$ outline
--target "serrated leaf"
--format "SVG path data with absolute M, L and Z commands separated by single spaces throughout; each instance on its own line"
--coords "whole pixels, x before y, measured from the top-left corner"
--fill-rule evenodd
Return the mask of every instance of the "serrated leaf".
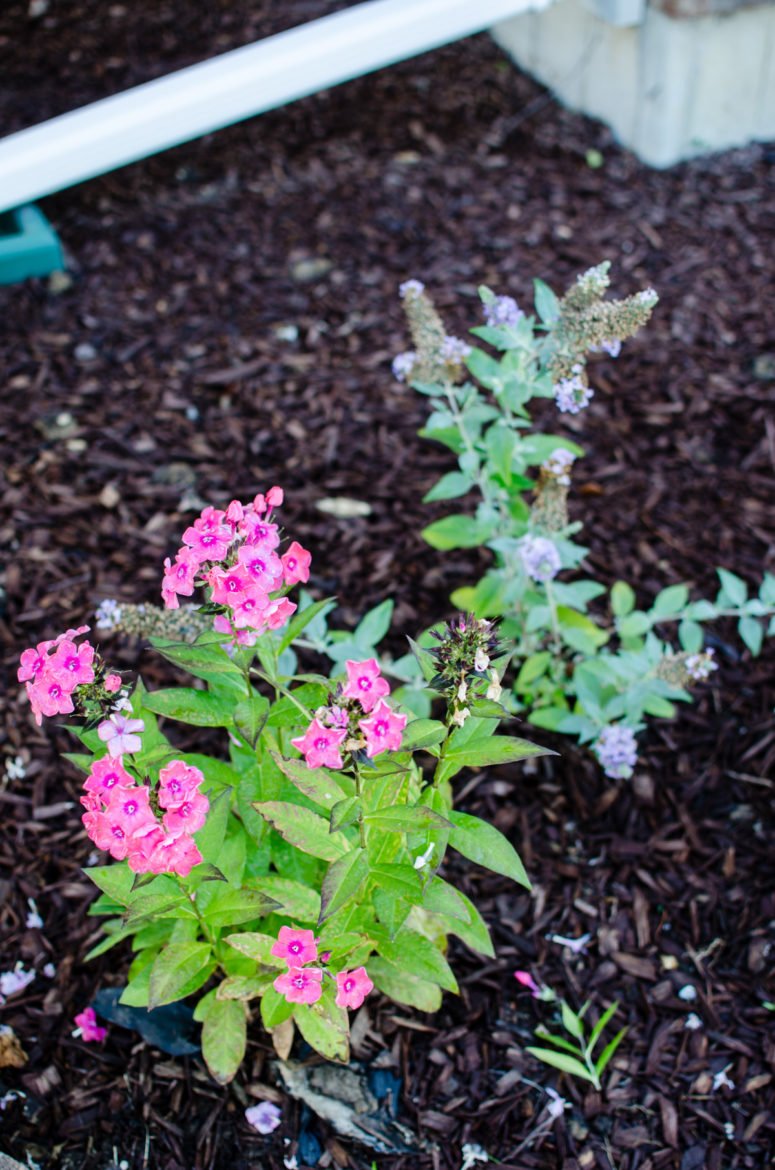
M 508 877 L 529 889 L 531 884 L 519 855 L 509 841 L 492 825 L 475 817 L 453 810 L 448 814 L 453 826 L 449 839 L 449 844 L 465 857 L 493 871 Z

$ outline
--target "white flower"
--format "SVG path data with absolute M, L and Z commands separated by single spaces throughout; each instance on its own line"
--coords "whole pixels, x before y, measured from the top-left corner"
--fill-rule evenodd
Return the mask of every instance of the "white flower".
M 685 1029 L 692 1031 L 702 1028 L 702 1019 L 695 1013 L 690 1013 L 686 1018 L 684 1024 Z
M 486 698 L 496 702 L 499 700 L 502 690 L 499 677 L 495 669 L 490 669 L 490 677 L 491 681 L 486 692 Z
M 489 1161 L 489 1156 L 486 1152 L 480 1145 L 473 1143 L 465 1143 L 462 1148 L 463 1160 L 461 1164 L 460 1170 L 470 1170 L 476 1163 L 480 1162 L 485 1163 Z
M 474 662 L 475 671 L 482 672 L 486 671 L 489 666 L 490 660 L 485 650 L 481 647 L 479 647 L 476 652 Z
M 727 1076 L 727 1070 L 731 1067 L 730 1063 L 713 1076 L 712 1091 L 716 1091 L 721 1088 L 727 1088 L 731 1090 L 735 1088 L 734 1084 Z
M 19 755 L 7 758 L 5 762 L 5 770 L 6 778 L 10 781 L 23 779 L 26 775 L 26 770 L 23 758 Z
M 430 844 L 423 854 L 419 855 L 413 862 L 413 868 L 416 870 L 420 870 L 427 866 L 433 853 L 434 845 Z
M 34 899 L 28 898 L 27 900 L 29 911 L 26 917 L 26 927 L 29 929 L 40 929 L 44 926 L 43 921 L 38 911 Z
M 457 710 L 452 717 L 452 722 L 462 727 L 466 720 L 470 715 L 471 711 L 467 708 L 462 708 Z
M 692 1002 L 696 1000 L 698 996 L 696 988 L 692 984 L 687 984 L 678 991 L 678 998 L 685 1002 Z
M 561 1116 L 566 1108 L 570 1108 L 570 1103 L 551 1088 L 545 1089 L 551 1101 L 547 1106 L 547 1110 L 552 1120 L 555 1120 Z
M 554 942 L 570 950 L 575 954 L 584 953 L 588 944 L 592 940 L 592 935 L 588 933 L 576 938 L 571 938 L 554 934 L 547 936 L 548 941 Z

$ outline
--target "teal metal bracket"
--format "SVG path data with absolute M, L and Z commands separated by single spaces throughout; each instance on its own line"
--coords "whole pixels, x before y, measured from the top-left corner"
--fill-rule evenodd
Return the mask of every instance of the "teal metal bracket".
M 57 235 L 41 211 L 35 205 L 27 205 L 0 214 L 0 285 L 15 283 L 34 276 L 46 276 L 55 271 L 64 269 L 62 249 Z

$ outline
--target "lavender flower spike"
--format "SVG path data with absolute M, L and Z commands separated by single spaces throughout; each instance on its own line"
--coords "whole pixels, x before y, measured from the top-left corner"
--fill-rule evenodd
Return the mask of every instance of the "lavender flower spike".
M 515 328 L 524 315 L 513 298 L 506 296 L 498 296 L 484 306 L 484 315 L 486 324 L 491 327 L 502 327 Z
M 559 552 L 555 544 L 546 537 L 527 535 L 520 540 L 518 548 L 526 574 L 535 581 L 546 582 L 554 578 L 561 567 L 561 560 Z
M 637 746 L 634 732 L 630 727 L 620 724 L 612 724 L 603 728 L 593 748 L 606 776 L 617 779 L 627 779 L 632 775 L 637 759 Z

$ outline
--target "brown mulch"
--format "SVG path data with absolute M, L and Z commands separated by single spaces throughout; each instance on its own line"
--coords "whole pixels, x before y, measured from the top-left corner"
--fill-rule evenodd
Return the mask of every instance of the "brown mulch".
M 78 779 L 56 754 L 72 745 L 57 727 L 34 728 L 14 680 L 20 649 L 87 619 L 102 597 L 156 601 L 161 558 L 171 553 L 197 499 L 221 503 L 278 482 L 287 488 L 286 525 L 314 554 L 313 592 L 338 595 L 343 626 L 388 595 L 397 603 L 390 648 L 449 612 L 448 594 L 485 563 L 475 553 L 435 553 L 418 536 L 422 525 L 448 509 L 420 502 L 450 458 L 417 436 L 427 403 L 390 378 L 389 358 L 407 346 L 395 287 L 410 275 L 424 278 L 455 331 L 473 323 L 479 282 L 528 302 L 534 274 L 560 288 L 577 272 L 608 257 L 618 293 L 653 284 L 662 298 L 651 324 L 616 360 L 597 365 L 593 406 L 570 425 L 589 452 L 578 473 L 573 514 L 585 520 L 590 566 L 603 580 L 629 579 L 646 603 L 660 586 L 681 581 L 712 594 L 717 563 L 756 583 L 772 560 L 775 344 L 771 323 L 771 252 L 775 226 L 775 148 L 759 145 L 660 172 L 647 171 L 597 124 L 563 111 L 482 36 L 347 84 L 43 201 L 69 253 L 72 287 L 56 293 L 42 280 L 0 290 L 3 599 L 1 763 L 21 753 L 28 775 L 0 787 L 0 968 L 57 966 L 0 1009 L 30 1057 L 24 1068 L 0 1070 L 0 1090 L 26 1093 L 0 1113 L 0 1150 L 48 1170 L 243 1170 L 323 1155 L 320 1164 L 369 1168 L 373 1155 L 335 1135 L 279 1092 L 266 1039 L 255 1025 L 245 1068 L 231 1088 L 217 1088 L 197 1060 L 166 1057 L 115 1027 L 103 1048 L 71 1038 L 72 1019 L 99 987 L 120 982 L 125 954 L 83 964 L 97 932 L 85 912 L 94 890 L 81 871 L 91 850 L 78 821 Z M 462 993 L 430 1018 L 374 998 L 360 1056 L 379 1059 L 401 1076 L 400 1116 L 438 1150 L 376 1161 L 390 1170 L 454 1170 L 465 1142 L 479 1143 L 507 1169 L 759 1170 L 775 1151 L 775 1037 L 765 1001 L 773 1000 L 773 649 L 753 661 L 729 627 L 714 631 L 721 669 L 676 722 L 653 721 L 632 783 L 612 785 L 566 740 L 559 759 L 461 782 L 461 803 L 513 835 L 535 884 L 529 895 L 478 869 L 462 876 L 493 928 L 498 960 L 486 963 L 452 943 Z M 51 1 L 47 16 L 29 21 L 26 3 L 8 2 L 0 15 L 1 123 L 10 130 L 346 5 L 315 0 L 191 5 L 178 0 L 97 6 Z M 514 968 L 527 968 L 577 1006 L 590 997 L 598 1011 L 617 998 L 628 1032 L 600 1096 L 536 1063 L 524 1050 L 547 1013 L 514 983 Z M 261 1084 L 280 1093 L 284 1126 L 266 1139 L 247 1129 L 242 1112 Z M 315 507 L 322 497 L 366 500 L 371 516 L 339 520 Z M 547 1117 L 547 1084 L 571 1103 L 559 1121 Z M 547 937 L 593 935 L 578 957 Z M 110 641 L 107 652 L 123 667 L 136 665 L 129 648 Z M 27 898 L 35 898 L 45 928 L 26 929 Z M 587 150 L 602 152 L 602 167 L 587 166 Z M 684 1026 L 691 1010 L 703 1020 L 697 1031 Z M 723 1069 L 734 1087 L 712 1084 Z

